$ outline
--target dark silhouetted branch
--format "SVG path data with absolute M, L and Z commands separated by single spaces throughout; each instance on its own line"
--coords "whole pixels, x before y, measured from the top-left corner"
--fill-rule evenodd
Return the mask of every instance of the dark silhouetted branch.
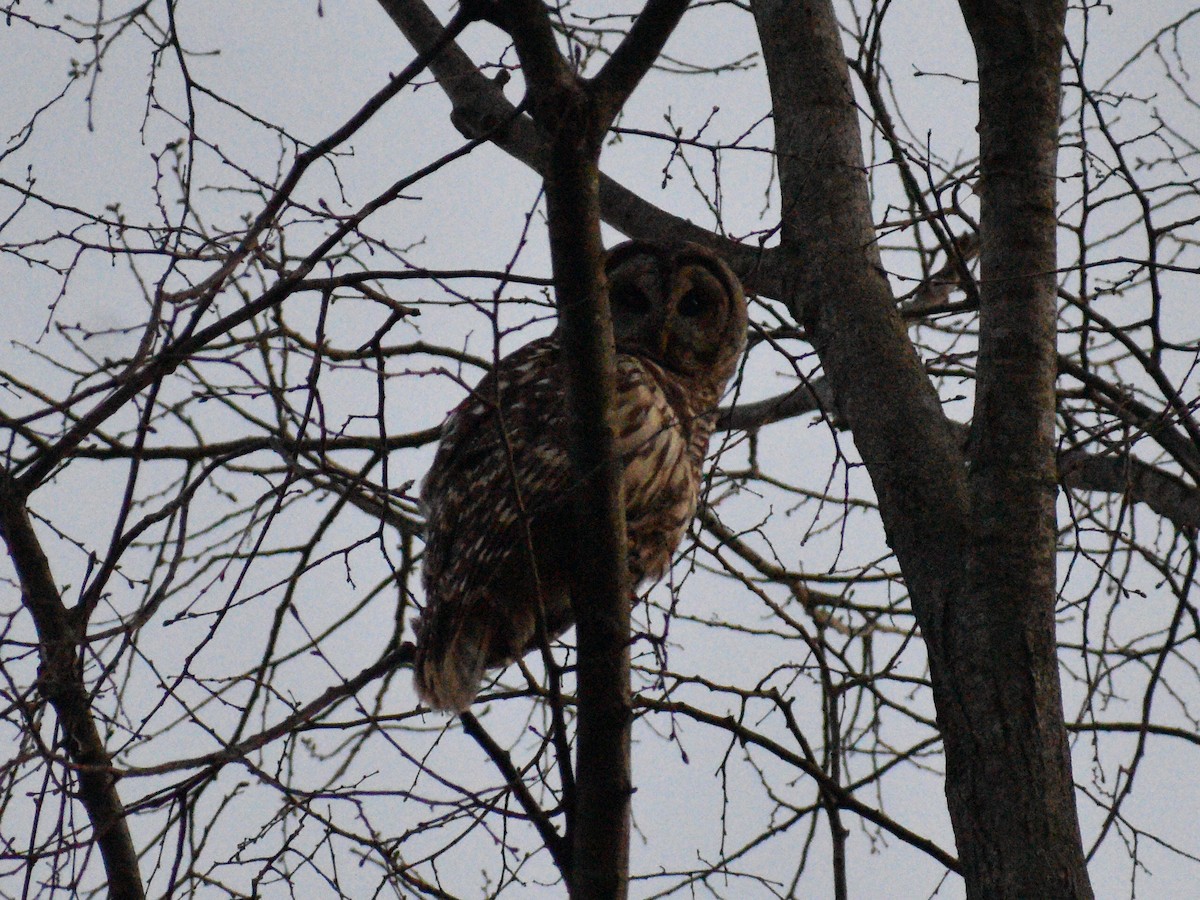
M 92 695 L 83 682 L 82 623 L 66 608 L 25 506 L 25 497 L 8 474 L 0 471 L 0 529 L 22 588 L 22 600 L 34 621 L 38 636 L 40 660 L 38 690 L 56 712 L 63 745 L 71 761 L 77 765 L 78 797 L 87 812 L 106 873 L 109 895 L 116 900 L 139 900 L 145 896 L 136 855 L 108 754 L 96 725 L 91 706 Z

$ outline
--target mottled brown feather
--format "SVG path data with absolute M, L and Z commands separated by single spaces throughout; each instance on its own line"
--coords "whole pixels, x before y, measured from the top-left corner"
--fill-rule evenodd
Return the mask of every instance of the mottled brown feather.
M 564 380 L 557 336 L 535 340 L 502 359 L 447 419 L 436 456 L 420 492 L 426 517 L 426 546 L 423 565 L 425 609 L 418 623 L 414 681 L 418 695 L 429 707 L 462 711 L 471 704 L 487 669 L 507 664 L 536 646 L 539 614 L 551 639 L 573 624 L 567 587 L 572 535 L 587 536 L 571 519 Z M 616 448 L 623 462 L 630 574 L 634 584 L 662 577 L 696 509 L 703 462 L 719 399 L 740 358 L 746 327 L 745 302 L 735 278 L 719 260 L 697 246 L 629 242 L 610 253 L 609 289 L 627 292 L 612 302 L 617 343 Z

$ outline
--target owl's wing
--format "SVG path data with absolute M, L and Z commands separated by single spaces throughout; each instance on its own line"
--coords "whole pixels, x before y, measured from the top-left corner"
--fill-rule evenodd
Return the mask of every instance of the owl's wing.
M 558 344 L 552 337 L 533 342 L 503 359 L 447 419 L 436 457 L 422 486 L 421 497 L 426 516 L 426 552 L 424 568 L 430 588 L 438 599 L 462 594 L 469 585 L 485 584 L 512 551 L 528 519 L 562 498 L 569 478 L 561 378 L 558 371 Z
M 553 337 L 532 343 L 503 359 L 447 420 L 437 455 L 421 489 L 426 516 L 426 544 L 423 573 L 427 605 L 419 623 L 415 675 L 419 696 L 434 708 L 463 710 L 470 706 L 486 669 L 520 657 L 534 645 L 539 602 L 552 637 L 568 628 L 572 620 L 566 585 L 569 551 L 569 511 L 572 473 L 567 451 L 567 423 L 558 343 Z M 695 507 L 693 468 L 689 452 L 691 426 L 677 415 L 663 388 L 667 378 L 658 367 L 630 355 L 618 354 L 614 414 L 615 449 L 623 464 L 631 579 L 635 583 L 662 575 Z
M 430 706 L 463 710 L 469 705 L 486 668 L 523 653 L 532 637 L 538 599 L 497 585 L 515 556 L 529 557 L 530 521 L 563 503 L 570 477 L 557 341 L 553 337 L 533 342 L 501 360 L 447 420 L 435 459 L 420 492 L 426 517 L 426 546 L 423 567 L 426 607 L 418 626 L 418 646 L 415 675 L 418 693 Z

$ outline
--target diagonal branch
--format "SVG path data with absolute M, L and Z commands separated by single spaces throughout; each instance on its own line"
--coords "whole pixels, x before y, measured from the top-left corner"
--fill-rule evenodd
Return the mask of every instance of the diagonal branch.
M 606 129 L 659 56 L 664 46 L 688 7 L 689 0 L 648 0 L 627 34 L 605 65 L 592 81 L 593 93 L 597 96 L 603 111 L 599 114 L 607 118 Z
M 836 402 L 827 379 L 820 376 L 778 395 L 762 400 L 743 404 L 739 403 L 719 409 L 716 427 L 718 431 L 738 430 L 743 431 L 754 431 L 771 424 L 812 412 L 836 410 Z
M 1130 454 L 1107 456 L 1091 454 L 1077 449 L 1060 454 L 1058 460 L 1059 482 L 1065 486 L 1081 490 L 1121 494 L 1136 502 L 1141 502 L 1182 529 L 1200 529 L 1200 491 L 1177 476 L 1137 459 Z
M 497 147 L 535 171 L 545 175 L 550 137 L 528 116 L 517 116 L 515 107 L 506 99 L 501 86 L 484 75 L 456 43 L 450 42 L 428 65 L 453 107 L 451 119 L 465 136 L 477 138 L 488 134 Z M 774 250 L 758 246 L 750 247 L 721 236 L 665 211 L 602 173 L 600 177 L 600 202 L 603 221 L 629 237 L 691 241 L 709 247 L 723 257 L 737 273 L 748 291 L 781 297 L 781 281 Z M 445 29 L 423 0 L 377 0 L 416 51 L 423 54 L 442 39 Z
M 638 703 L 639 707 L 657 712 L 683 716 L 727 731 L 743 745 L 757 746 L 808 775 L 825 792 L 830 796 L 839 808 L 851 812 L 876 825 L 902 841 L 925 853 L 951 871 L 960 872 L 960 864 L 958 860 L 931 840 L 905 827 L 873 807 L 859 800 L 851 790 L 834 780 L 810 759 L 745 726 L 730 715 L 715 714 L 686 703 L 675 701 L 660 701 L 639 696 Z
M 559 870 L 566 881 L 570 882 L 571 860 L 570 847 L 554 826 L 549 817 L 529 791 L 520 773 L 514 765 L 509 755 L 500 747 L 471 712 L 460 713 L 463 730 L 477 742 L 500 771 L 525 813 L 533 824 Z
M 77 772 L 79 798 L 87 812 L 106 872 L 109 896 L 118 900 L 139 900 L 144 897 L 137 855 L 128 827 L 125 810 L 110 771 L 111 759 L 103 743 L 91 709 L 91 694 L 84 685 L 81 655 L 81 626 L 66 608 L 24 503 L 25 497 L 7 472 L 0 472 L 0 529 L 22 588 L 22 601 L 32 616 L 38 634 L 40 659 L 38 689 L 54 709 L 62 735 L 63 744 L 72 762 L 82 766 Z
M 111 391 L 52 444 L 45 445 L 29 462 L 13 485 L 27 495 L 33 492 L 63 460 L 144 389 L 170 374 L 198 351 L 238 326 L 284 302 L 337 244 L 358 228 L 367 217 L 399 196 L 408 187 L 470 152 L 487 138 L 479 138 L 469 142 L 399 180 L 353 215 L 345 217 L 304 259 L 255 299 L 198 331 L 184 333 L 172 341 L 141 367 L 128 372 L 115 380 Z

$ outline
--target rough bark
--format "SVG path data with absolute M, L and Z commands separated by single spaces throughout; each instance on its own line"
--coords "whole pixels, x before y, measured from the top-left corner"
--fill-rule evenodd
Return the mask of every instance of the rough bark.
M 574 496 L 577 522 L 589 524 L 577 536 L 571 596 L 576 623 L 577 659 L 576 803 L 571 822 L 572 861 L 571 898 L 624 898 L 627 892 L 631 781 L 630 626 L 629 587 L 626 567 L 625 516 L 610 417 L 615 389 L 613 338 L 603 277 L 603 247 L 599 232 L 598 139 L 592 155 L 584 155 L 571 126 L 585 113 L 586 103 L 564 111 L 564 128 L 557 134 L 545 183 L 563 352 L 568 358 L 567 398 L 571 413 L 571 446 L 573 465 L 582 485 Z
M 562 125 L 553 133 L 545 174 L 546 201 L 570 423 L 570 454 L 578 488 L 573 492 L 574 520 L 589 525 L 575 536 L 576 565 L 571 575 L 571 601 L 575 617 L 578 653 L 575 808 L 568 813 L 569 870 L 564 872 L 572 898 L 621 898 L 627 893 L 630 799 L 631 795 L 628 577 L 625 568 L 625 518 L 611 422 L 615 385 L 615 354 L 603 272 L 604 252 L 599 230 L 598 165 L 601 131 L 597 132 L 594 107 L 587 92 L 569 71 L 561 71 L 537 84 L 545 119 L 556 118 Z M 523 64 L 534 51 L 522 52 Z
M 832 5 L 826 0 L 753 4 L 772 90 L 784 218 L 781 238 L 786 296 L 809 332 L 878 495 L 885 530 L 901 564 L 929 652 L 935 702 L 946 748 L 948 800 L 969 897 L 1090 897 L 1075 811 L 1054 644 L 1054 193 L 1061 6 L 1049 6 L 980 55 L 984 190 L 981 391 L 972 434 L 971 470 L 899 319 L 875 249 L 856 109 Z M 988 24 L 1000 32 L 1007 27 L 997 14 Z
M 832 6 L 825 0 L 755 2 L 754 11 L 770 80 L 783 211 L 780 249 L 784 259 L 784 299 L 809 331 L 838 405 L 873 480 L 888 537 L 900 560 L 922 624 L 940 621 L 946 599 L 959 595 L 967 502 L 962 447 L 908 336 L 882 268 L 874 236 L 856 107 Z M 925 629 L 925 639 L 936 645 L 939 633 Z
M 1066 3 L 1040 2 L 961 3 L 976 51 L 979 76 L 981 235 L 980 344 L 970 463 L 971 543 L 967 561 L 968 601 L 948 609 L 946 644 L 962 715 L 946 732 L 949 806 L 971 895 L 983 897 L 1091 897 L 1075 806 L 1069 749 L 1063 722 L 1055 639 L 1056 483 L 1055 435 L 1056 247 L 1055 177 L 1059 121 L 1060 71 Z

